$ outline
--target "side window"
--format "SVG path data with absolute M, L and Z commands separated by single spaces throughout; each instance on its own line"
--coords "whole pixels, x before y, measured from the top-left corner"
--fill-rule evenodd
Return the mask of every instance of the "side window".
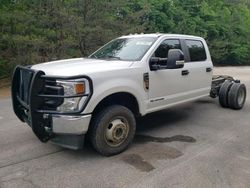
M 207 59 L 206 54 L 206 52 L 204 46 L 202 42 L 197 40 L 186 40 L 186 44 L 188 48 L 190 56 L 190 58 L 191 62 L 204 61 Z
M 168 54 L 168 51 L 171 49 L 181 49 L 180 41 L 177 39 L 168 39 L 164 41 L 163 41 L 160 45 L 155 52 L 154 56 L 156 57 L 163 58 L 167 58 Z

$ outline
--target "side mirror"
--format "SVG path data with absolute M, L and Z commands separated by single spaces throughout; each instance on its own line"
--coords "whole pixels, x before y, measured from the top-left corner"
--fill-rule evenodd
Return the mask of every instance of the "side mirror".
M 174 69 L 183 68 L 184 66 L 184 53 L 179 49 L 170 49 L 168 53 L 167 68 L 168 69 Z
M 159 69 L 159 65 L 158 67 L 159 61 L 160 61 L 158 57 L 151 57 L 149 62 L 150 68 L 151 71 L 155 71 Z

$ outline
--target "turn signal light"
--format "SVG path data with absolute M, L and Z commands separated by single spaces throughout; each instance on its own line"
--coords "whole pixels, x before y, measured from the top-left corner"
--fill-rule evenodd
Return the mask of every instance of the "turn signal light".
M 75 86 L 75 90 L 76 94 L 84 94 L 85 92 L 85 83 L 76 83 Z

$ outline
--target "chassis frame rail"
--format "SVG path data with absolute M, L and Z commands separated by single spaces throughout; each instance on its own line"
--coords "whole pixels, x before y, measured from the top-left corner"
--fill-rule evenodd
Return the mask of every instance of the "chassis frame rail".
M 222 84 L 227 80 L 232 81 L 238 83 L 240 83 L 240 80 L 236 80 L 232 77 L 227 75 L 214 75 L 212 79 L 212 83 L 211 88 L 210 95 L 212 98 L 216 98 L 219 94 L 219 91 Z

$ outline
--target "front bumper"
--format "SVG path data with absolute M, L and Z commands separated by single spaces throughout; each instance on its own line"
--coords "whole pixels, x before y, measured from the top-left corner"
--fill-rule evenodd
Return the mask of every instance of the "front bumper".
M 91 118 L 91 115 L 79 116 L 61 116 L 56 115 L 52 116 L 52 132 L 56 134 L 66 134 L 81 135 L 85 134 L 87 132 Z
M 78 135 L 85 134 L 88 128 L 89 123 L 91 118 L 91 114 L 82 114 L 92 95 L 93 91 L 92 82 L 89 77 L 84 75 L 80 76 L 69 77 L 47 76 L 43 71 L 35 70 L 25 67 L 21 66 L 17 66 L 14 72 L 12 82 L 12 99 L 13 109 L 16 115 L 22 122 L 26 122 L 32 129 L 34 133 L 39 139 L 40 141 L 45 142 L 61 134 L 72 135 Z M 90 89 L 89 93 L 80 95 L 65 96 L 64 93 L 60 87 L 56 85 L 57 80 L 69 80 L 78 79 L 81 78 L 87 79 L 90 85 Z M 86 97 L 85 103 L 81 107 L 78 111 L 72 112 L 63 112 L 57 111 L 57 107 L 64 101 L 64 98 L 72 98 L 74 97 Z
M 51 142 L 57 145 L 67 148 L 76 150 L 81 149 L 83 148 L 85 135 L 88 129 L 91 118 L 91 117 L 90 113 L 89 115 L 79 116 L 60 116 L 56 115 L 52 116 L 52 131 L 54 135 L 54 136 L 51 140 Z

